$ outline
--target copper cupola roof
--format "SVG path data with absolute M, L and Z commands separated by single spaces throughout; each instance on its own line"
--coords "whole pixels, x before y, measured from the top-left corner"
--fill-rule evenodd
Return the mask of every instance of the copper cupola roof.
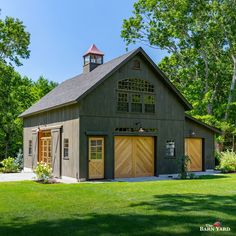
M 95 44 L 92 44 L 89 49 L 88 49 L 84 55 L 85 56 L 89 54 L 94 54 L 103 56 L 105 54 L 99 50 L 96 46 Z

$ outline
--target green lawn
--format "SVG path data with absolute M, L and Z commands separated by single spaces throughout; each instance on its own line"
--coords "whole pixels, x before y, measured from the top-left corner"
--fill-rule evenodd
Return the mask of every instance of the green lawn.
M 119 183 L 115 182 L 107 183 L 85 183 L 68 185 L 64 184 L 45 185 L 29 181 L 22 182 L 0 183 L 0 236 L 20 235 L 25 236 L 68 235 L 84 235 L 88 236 L 95 235 L 181 235 L 236 235 L 236 174 L 211 177 L 206 177 L 196 180 L 182 180 L 150 182 L 134 183 Z M 216 220 L 220 220 L 224 226 L 231 227 L 231 232 L 200 232 L 199 227 L 208 224 L 213 224 Z

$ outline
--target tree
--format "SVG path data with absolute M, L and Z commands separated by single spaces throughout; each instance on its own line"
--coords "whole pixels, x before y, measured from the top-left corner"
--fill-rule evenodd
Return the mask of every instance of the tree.
M 32 88 L 32 92 L 34 99 L 35 102 L 39 100 L 42 97 L 49 92 L 58 85 L 58 83 L 51 81 L 48 80 L 42 76 L 40 76 L 38 80 L 35 82 L 33 87 Z
M 29 58 L 30 52 L 28 48 L 30 41 L 30 35 L 29 33 L 25 31 L 25 27 L 22 22 L 18 19 L 15 19 L 11 17 L 6 17 L 4 20 L 0 19 L 0 60 L 6 64 L 9 63 L 11 66 L 13 61 L 14 64 L 18 66 L 22 65 L 20 61 L 20 59 L 25 59 Z
M 51 90 L 58 84 L 41 77 L 35 82 L 34 82 L 26 77 L 21 77 L 18 73 L 14 71 L 13 67 L 5 65 L 4 63 L 0 63 L 0 98 L 1 96 L 0 105 L 0 159 L 5 158 L 9 156 L 14 156 L 22 146 L 23 141 L 22 138 L 22 119 L 18 118 L 19 115 Z
M 188 99 L 192 103 L 194 108 L 191 114 L 200 117 L 206 122 L 220 127 L 223 120 L 231 124 L 235 125 L 236 110 L 235 97 L 236 69 L 235 51 L 236 43 L 236 0 L 197 0 L 193 1 L 189 0 L 138 0 L 134 5 L 133 16 L 124 20 L 121 35 L 126 42 L 127 46 L 132 43 L 141 42 L 148 45 L 153 48 L 158 48 L 167 50 L 170 55 L 162 60 L 159 65 L 173 82 Z
M 20 148 L 22 148 L 22 120 L 18 118 L 19 114 L 29 107 L 56 86 L 57 84 L 42 77 L 40 77 L 38 81 L 34 82 L 26 77 L 21 77 L 19 73 L 15 72 L 13 65 L 19 66 L 22 65 L 21 60 L 29 58 L 30 53 L 29 48 L 30 38 L 30 34 L 26 32 L 25 27 L 21 21 L 7 16 L 4 20 L 0 19 L 0 99 L 0 159 L 15 155 Z

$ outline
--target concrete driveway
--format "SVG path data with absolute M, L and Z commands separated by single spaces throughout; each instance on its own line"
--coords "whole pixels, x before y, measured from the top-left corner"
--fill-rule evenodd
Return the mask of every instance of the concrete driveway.
M 35 174 L 31 172 L 21 172 L 19 173 L 3 173 L 5 174 L 1 173 L 0 176 L 0 182 L 8 182 L 17 181 L 30 180 L 34 180 L 35 178 Z

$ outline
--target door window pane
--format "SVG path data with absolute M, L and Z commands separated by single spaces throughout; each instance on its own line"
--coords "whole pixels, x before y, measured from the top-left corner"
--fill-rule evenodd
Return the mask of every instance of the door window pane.
M 94 159 L 98 160 L 103 158 L 103 140 L 101 138 L 95 139 L 97 138 L 90 138 L 89 143 L 89 159 L 92 160 L 96 160 Z

